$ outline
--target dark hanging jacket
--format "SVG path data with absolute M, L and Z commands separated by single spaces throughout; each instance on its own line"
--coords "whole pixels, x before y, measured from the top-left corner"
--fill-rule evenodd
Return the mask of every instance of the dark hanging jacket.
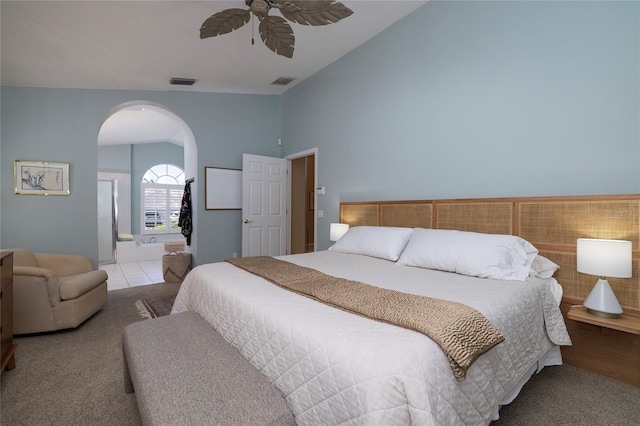
M 191 193 L 190 182 L 186 182 L 185 186 L 182 199 L 179 219 L 178 226 L 181 227 L 181 232 L 186 238 L 186 244 L 190 246 L 192 230 L 192 210 Z

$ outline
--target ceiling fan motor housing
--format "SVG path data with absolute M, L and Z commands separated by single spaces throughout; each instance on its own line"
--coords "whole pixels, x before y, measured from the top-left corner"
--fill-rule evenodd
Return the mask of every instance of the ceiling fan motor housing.
M 267 16 L 270 8 L 272 7 L 270 3 L 266 0 L 246 0 L 247 5 L 249 6 L 251 10 L 257 17 L 261 19 Z

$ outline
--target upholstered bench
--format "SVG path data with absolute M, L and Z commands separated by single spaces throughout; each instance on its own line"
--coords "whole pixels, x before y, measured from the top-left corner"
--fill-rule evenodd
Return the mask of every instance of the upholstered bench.
M 197 313 L 189 311 L 134 323 L 125 327 L 123 335 L 123 348 L 125 372 L 125 389 L 127 393 L 135 392 L 142 420 L 145 425 L 295 425 L 294 418 L 285 400 L 279 391 Z

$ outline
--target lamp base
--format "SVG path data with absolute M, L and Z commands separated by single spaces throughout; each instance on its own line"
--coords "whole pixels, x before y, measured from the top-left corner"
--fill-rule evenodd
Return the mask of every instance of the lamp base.
M 600 278 L 583 304 L 587 308 L 588 312 L 594 315 L 606 318 L 617 318 L 623 311 L 607 280 L 603 278 Z
M 611 319 L 615 319 L 620 317 L 620 314 L 614 313 L 603 312 L 587 308 L 587 312 L 593 315 L 604 318 Z

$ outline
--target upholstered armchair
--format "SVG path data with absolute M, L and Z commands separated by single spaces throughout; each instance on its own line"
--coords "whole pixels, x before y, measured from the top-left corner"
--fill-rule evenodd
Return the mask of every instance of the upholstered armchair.
M 107 272 L 100 270 L 95 270 L 92 259 L 80 255 L 33 253 L 25 248 L 9 249 L 13 251 L 13 298 L 14 308 L 13 331 L 15 335 L 75 328 L 102 308 L 107 303 Z

